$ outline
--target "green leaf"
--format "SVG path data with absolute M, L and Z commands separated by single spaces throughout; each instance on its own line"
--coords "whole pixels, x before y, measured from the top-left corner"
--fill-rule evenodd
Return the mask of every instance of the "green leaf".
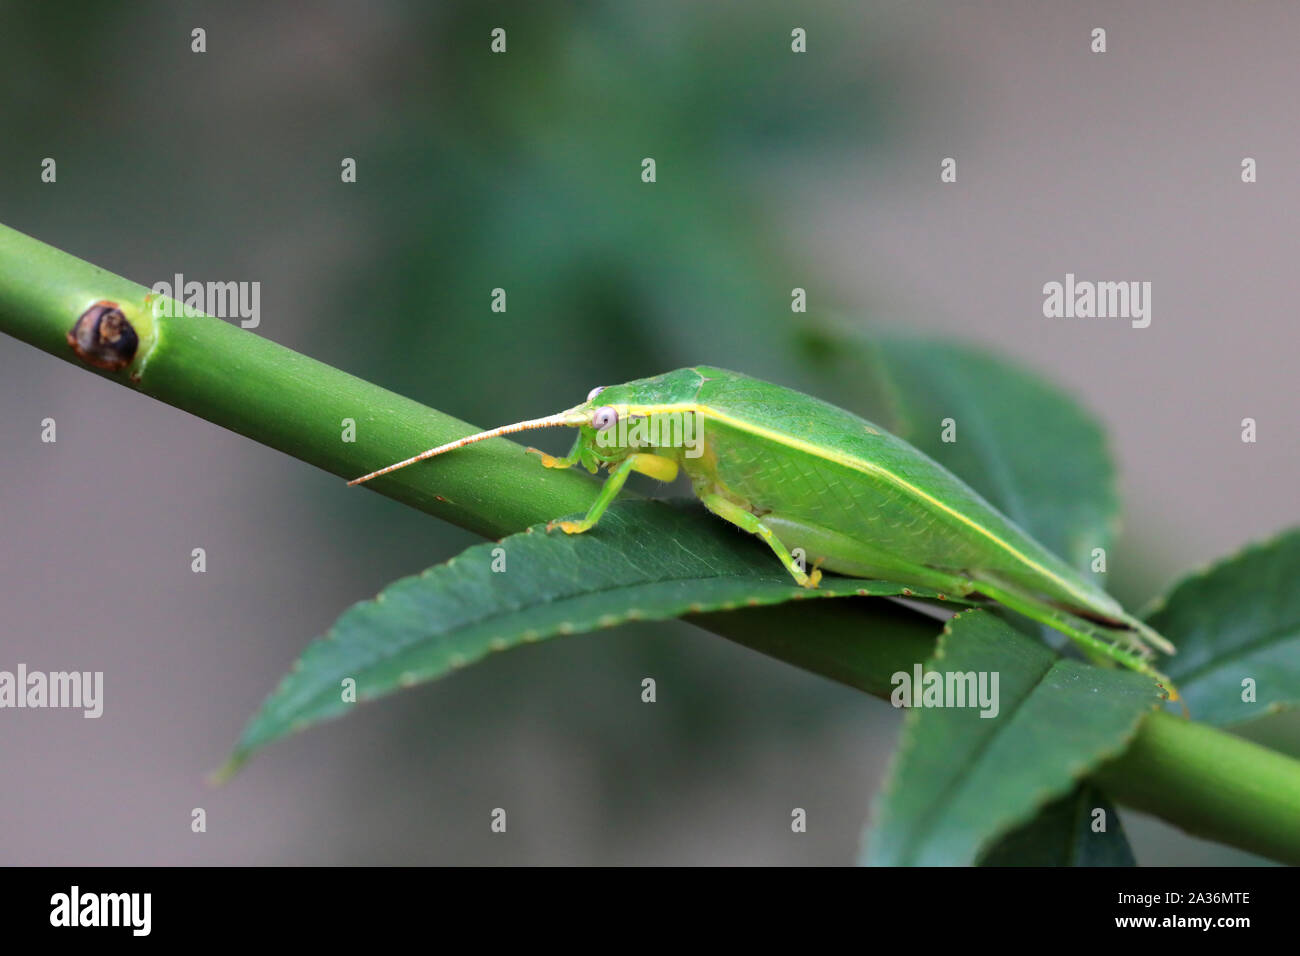
M 1083 867 L 1134 866 L 1136 862 L 1116 810 L 1095 787 L 1083 783 L 1067 796 L 1048 805 L 1031 821 L 1004 836 L 981 857 L 979 866 L 1079 866 Z M 1094 832 L 1095 813 L 1098 809 L 1104 812 L 1105 831 Z
M 353 704 L 342 699 L 343 680 L 354 679 L 356 700 L 363 701 L 437 678 L 487 655 L 526 642 L 609 627 L 633 620 L 661 620 L 688 614 L 835 597 L 912 595 L 932 598 L 935 592 L 883 582 L 826 576 L 816 591 L 797 587 L 758 539 L 726 527 L 693 502 L 687 505 L 625 500 L 612 506 L 595 529 L 582 535 L 548 534 L 542 525 L 495 543 L 473 546 L 449 562 L 391 584 L 373 600 L 358 603 L 344 613 L 325 636 L 312 644 L 247 726 L 223 774 L 231 772 L 253 752 L 285 734 L 347 711 Z
M 976 609 L 959 614 L 949 623 L 926 670 L 941 673 L 984 672 L 998 675 L 998 713 L 985 719 L 977 707 L 914 707 L 908 712 L 891 776 L 878 803 L 875 826 L 867 843 L 866 862 L 873 865 L 965 865 L 973 863 L 991 842 L 1031 818 L 1041 807 L 1071 791 L 1090 770 L 1127 747 L 1143 715 L 1159 702 L 1158 689 L 1150 679 L 1129 671 L 1110 670 L 1063 659 L 988 612 Z
M 1193 718 L 1222 727 L 1258 718 L 1300 702 L 1300 546 L 1300 529 L 1294 529 L 1272 540 L 1251 547 L 1203 571 L 1182 580 L 1148 611 L 1147 621 L 1175 644 L 1179 653 L 1165 661 L 1163 667 L 1179 689 Z M 1254 680 L 1255 701 L 1242 700 L 1245 679 Z

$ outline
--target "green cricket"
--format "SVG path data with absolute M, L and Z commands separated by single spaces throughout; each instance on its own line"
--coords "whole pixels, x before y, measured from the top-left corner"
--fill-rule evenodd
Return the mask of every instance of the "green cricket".
M 699 366 L 590 391 L 585 402 L 550 416 L 513 423 L 449 442 L 349 482 L 353 486 L 478 441 L 526 430 L 566 425 L 580 430 L 571 452 L 561 459 L 530 448 L 548 468 L 584 467 L 594 475 L 602 465 L 611 472 L 583 520 L 550 522 L 547 527 L 576 535 L 594 527 L 633 471 L 670 483 L 684 469 L 696 495 L 710 512 L 764 541 L 799 585 L 815 589 L 824 569 L 848 576 L 885 580 L 974 601 L 993 601 L 1068 635 L 1096 663 L 1116 662 L 1155 679 L 1177 700 L 1175 687 L 1149 663 L 1155 652 L 1174 653 L 1168 641 L 1028 535 L 960 479 L 913 446 L 859 416 L 800 392 L 719 368 Z

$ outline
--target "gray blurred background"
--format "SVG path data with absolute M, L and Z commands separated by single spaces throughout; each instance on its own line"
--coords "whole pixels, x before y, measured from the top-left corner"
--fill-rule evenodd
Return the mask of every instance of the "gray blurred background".
M 1296 522 L 1294 270 L 1300 141 L 1294 106 L 1300 11 L 1289 3 L 885 4 L 667 3 L 663 4 L 143 3 L 0 5 L 0 221 L 144 284 L 171 277 L 262 282 L 262 335 L 483 426 L 544 413 L 579 400 L 589 388 L 704 360 L 792 380 L 781 342 L 793 286 L 807 287 L 812 310 L 975 340 L 1067 387 L 1110 428 L 1127 522 L 1109 576 L 1120 598 L 1138 606 L 1186 571 Z M 9 340 L 0 337 L 0 668 L 104 670 L 105 714 L 97 722 L 63 710 L 0 714 L 0 864 L 289 863 L 849 863 L 896 739 L 898 715 L 887 705 L 681 624 L 633 627 L 524 647 L 273 746 L 223 789 L 206 786 L 245 721 L 306 644 L 350 604 L 473 543 L 473 537 Z M 1042 318 L 1042 286 L 1067 274 L 1153 283 L 1153 323 Z M 1125 812 L 1141 863 L 1253 862 Z M 1249 732 L 1295 752 L 1295 724 L 1274 720 Z M 492 27 L 508 29 L 508 54 L 488 53 Z M 493 807 L 509 810 L 508 835 L 489 834 Z M 659 183 L 639 183 L 641 157 L 657 158 Z M 808 834 L 789 832 L 793 806 L 808 809 Z M 657 678 L 659 703 L 639 702 L 642 677 Z M 506 316 L 488 310 L 494 286 L 509 290 Z M 358 159 L 358 183 L 339 182 L 342 157 Z M 1241 418 L 1258 419 L 1258 444 L 1240 442 Z M 940 184 L 939 162 L 957 158 L 958 183 Z M 45 156 L 58 159 L 58 184 L 38 181 Z M 1259 183 L 1240 183 L 1244 156 L 1258 159 Z M 1089 32 L 1106 28 L 1109 52 L 1089 53 Z M 794 26 L 807 29 L 809 53 L 789 52 Z M 208 833 L 190 832 L 192 808 L 207 809 Z M 207 549 L 208 573 L 190 572 L 193 547 Z M 207 30 L 207 53 L 189 52 L 192 28 Z M 57 444 L 39 441 L 44 417 L 57 419 Z

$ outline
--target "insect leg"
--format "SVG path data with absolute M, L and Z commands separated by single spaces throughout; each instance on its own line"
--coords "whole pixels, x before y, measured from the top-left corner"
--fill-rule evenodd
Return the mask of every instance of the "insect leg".
M 569 454 L 562 458 L 557 458 L 533 447 L 528 447 L 525 453 L 540 455 L 544 467 L 560 469 L 568 468 L 578 463 L 581 459 L 582 437 L 580 433 Z
M 810 575 L 801 570 L 789 550 L 760 519 L 749 511 L 715 493 L 700 494 L 701 500 L 708 510 L 738 527 L 763 539 L 777 556 L 799 585 L 809 588 L 816 588 L 822 576 L 820 569 L 815 568 Z
M 663 481 L 671 481 L 676 477 L 678 466 L 672 459 L 652 454 L 632 454 L 619 463 L 602 487 L 599 495 L 582 521 L 554 521 L 547 524 L 547 531 L 557 526 L 567 534 L 583 533 L 596 524 L 608 506 L 617 496 L 630 474 L 635 471 Z
M 1150 665 L 1145 658 L 1112 642 L 1117 639 L 1122 639 L 1122 635 L 1113 635 L 1079 617 L 995 584 L 982 580 L 978 583 L 980 591 L 1005 606 L 1041 623 L 1054 628 L 1072 639 L 1094 658 L 1099 657 L 1113 661 L 1153 679 L 1169 692 L 1171 700 L 1180 700 L 1178 691 L 1168 677 Z
M 1144 622 L 1139 619 L 1126 614 L 1123 619 L 1125 623 L 1132 628 L 1144 639 L 1149 643 L 1166 654 L 1171 655 L 1176 652 L 1176 648 L 1165 638 Z

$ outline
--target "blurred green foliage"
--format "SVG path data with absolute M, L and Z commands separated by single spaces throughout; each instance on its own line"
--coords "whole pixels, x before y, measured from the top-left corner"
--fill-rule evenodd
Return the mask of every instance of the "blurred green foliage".
M 771 378 L 800 379 L 805 371 L 791 355 L 791 288 L 813 284 L 817 274 L 780 243 L 777 225 L 763 214 L 762 192 L 780 185 L 767 164 L 880 143 L 885 108 L 873 93 L 882 85 L 871 64 L 790 54 L 788 15 L 747 5 L 744 18 L 722 8 L 609 4 L 558 5 L 458 5 L 433 13 L 413 31 L 424 54 L 399 61 L 404 98 L 386 137 L 368 150 L 359 184 L 367 191 L 367 214 L 383 224 L 347 296 L 353 314 L 368 316 L 363 339 L 352 325 L 335 327 L 336 349 L 360 373 L 443 407 L 480 422 L 569 404 L 596 384 L 628 380 L 705 361 Z M 492 54 L 487 41 L 493 25 L 508 26 L 508 54 Z M 507 312 L 489 311 L 493 288 L 507 290 Z M 642 158 L 656 159 L 657 183 L 641 182 Z

